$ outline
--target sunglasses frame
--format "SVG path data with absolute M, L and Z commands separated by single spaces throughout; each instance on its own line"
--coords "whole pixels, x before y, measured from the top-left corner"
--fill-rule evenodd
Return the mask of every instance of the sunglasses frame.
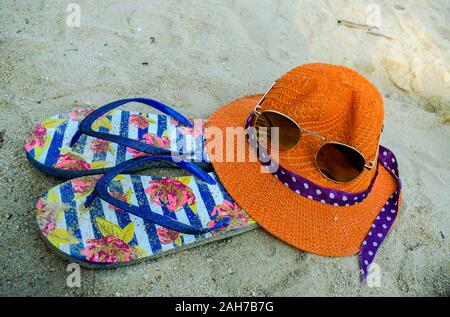
M 288 119 L 295 124 L 298 128 L 300 132 L 300 136 L 296 144 L 292 148 L 296 146 L 300 143 L 303 132 L 311 136 L 318 138 L 323 142 L 317 151 L 315 155 L 315 163 L 317 168 L 322 175 L 329 180 L 338 183 L 346 183 L 351 181 L 355 179 L 360 176 L 364 169 L 370 171 L 374 168 L 379 153 L 379 147 L 381 135 L 378 139 L 377 149 L 374 160 L 368 162 L 364 154 L 354 147 L 347 144 L 335 141 L 329 141 L 324 137 L 314 132 L 305 129 L 300 126 L 296 121 L 285 114 L 274 110 L 268 110 L 260 111 L 262 102 L 264 101 L 267 95 L 277 82 L 275 81 L 270 87 L 259 101 L 253 110 L 254 116 L 254 125 L 259 116 L 260 116 L 265 112 L 269 112 L 278 114 L 283 116 Z M 322 147 L 327 144 L 335 144 L 344 146 L 349 148 L 357 152 L 363 158 L 365 163 L 364 168 L 360 173 L 360 174 L 353 179 L 349 181 L 340 181 L 334 180 L 325 175 L 320 169 L 318 165 L 317 160 L 318 154 Z M 260 144 L 259 140 L 257 140 L 259 145 L 264 147 L 267 150 L 266 146 Z

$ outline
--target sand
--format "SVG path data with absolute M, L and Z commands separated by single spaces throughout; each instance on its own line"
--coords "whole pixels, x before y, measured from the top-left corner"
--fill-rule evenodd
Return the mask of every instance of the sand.
M 393 39 L 337 24 L 338 19 L 365 23 L 373 10 L 363 1 L 330 1 L 192 0 L 136 1 L 118 0 L 76 1 L 81 7 L 81 25 L 77 29 L 66 25 L 68 1 L 42 0 L 17 1 L 3 0 L 0 4 L 0 130 L 4 132 L 0 147 L 0 295 L 96 295 L 179 296 L 183 295 L 252 296 L 357 295 L 368 296 L 405 295 L 450 296 L 449 280 L 450 132 L 450 6 L 447 0 L 433 1 L 377 1 L 381 9 L 381 27 L 377 31 Z M 38 235 L 34 226 L 35 202 L 39 195 L 62 181 L 33 169 L 27 162 L 24 149 L 25 135 L 36 123 L 53 114 L 67 111 L 76 106 L 99 106 L 116 99 L 141 96 L 157 99 L 172 105 L 186 115 L 205 118 L 218 107 L 241 96 L 263 92 L 276 78 L 295 66 L 312 61 L 320 61 L 346 65 L 359 71 L 377 85 L 385 99 L 385 129 L 381 143 L 393 149 L 398 158 L 404 186 L 404 204 L 400 217 L 376 258 L 382 272 L 380 288 L 371 288 L 360 285 L 356 257 L 334 258 L 321 257 L 293 249 L 260 229 L 223 241 L 130 267 L 106 271 L 81 270 L 81 288 L 66 287 L 66 262 L 52 253 Z

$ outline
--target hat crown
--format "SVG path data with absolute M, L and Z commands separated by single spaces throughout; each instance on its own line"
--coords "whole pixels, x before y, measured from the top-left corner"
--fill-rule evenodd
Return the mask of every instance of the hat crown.
M 301 65 L 290 71 L 277 80 L 261 105 L 261 110 L 272 110 L 280 112 L 288 116 L 303 128 L 316 133 L 330 141 L 343 143 L 354 147 L 363 154 L 368 161 L 374 160 L 377 152 L 377 147 L 382 128 L 384 116 L 383 100 L 381 95 L 373 84 L 356 72 L 346 67 L 319 63 Z M 322 141 L 304 134 L 300 143 L 292 149 L 281 153 L 281 164 L 287 164 L 292 171 L 301 175 L 310 177 L 322 186 L 337 187 L 323 178 L 315 168 L 314 157 Z M 367 172 L 362 174 L 360 180 L 356 180 L 346 185 L 342 185 L 346 190 L 353 191 L 364 190 L 369 184 L 371 179 Z M 310 163 L 295 161 L 300 157 L 304 159 L 306 154 Z

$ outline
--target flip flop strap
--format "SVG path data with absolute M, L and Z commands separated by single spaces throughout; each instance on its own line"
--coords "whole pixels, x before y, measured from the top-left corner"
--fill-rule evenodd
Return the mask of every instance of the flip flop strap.
M 141 202 L 139 206 L 135 206 L 113 197 L 108 191 L 108 186 L 113 179 L 122 172 L 134 167 L 144 164 L 149 161 L 162 160 L 170 161 L 189 172 L 202 181 L 212 185 L 216 184 L 216 181 L 209 175 L 193 163 L 177 160 L 171 156 L 163 155 L 154 155 L 156 156 L 143 157 L 132 159 L 118 165 L 103 175 L 96 185 L 93 192 L 88 196 L 85 203 L 85 207 L 90 207 L 96 197 L 100 198 L 116 207 L 142 218 L 150 221 L 174 231 L 190 234 L 202 234 L 225 227 L 229 224 L 231 218 L 223 218 L 214 226 L 210 228 L 198 227 L 185 224 L 173 219 L 154 212 L 150 208 L 147 202 Z
M 83 134 L 120 144 L 127 147 L 143 152 L 152 154 L 153 153 L 170 155 L 173 154 L 179 154 L 166 149 L 161 148 L 157 146 L 145 143 L 118 135 L 113 135 L 106 133 L 92 130 L 92 125 L 98 118 L 112 110 L 125 104 L 132 102 L 136 102 L 148 105 L 172 117 L 187 127 L 192 128 L 193 126 L 189 119 L 184 116 L 170 107 L 162 103 L 155 100 L 144 98 L 133 98 L 129 99 L 125 99 L 112 102 L 97 109 L 84 118 L 80 123 L 76 132 L 72 138 L 70 144 L 72 148 L 80 137 Z

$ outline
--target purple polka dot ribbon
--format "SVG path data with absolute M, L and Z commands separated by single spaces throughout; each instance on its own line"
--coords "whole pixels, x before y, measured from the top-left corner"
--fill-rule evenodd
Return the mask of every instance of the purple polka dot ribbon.
M 253 112 L 247 120 L 246 125 L 247 135 L 250 145 L 257 153 L 258 158 L 261 163 L 266 169 L 270 173 L 287 187 L 297 194 L 316 201 L 338 207 L 345 207 L 357 204 L 366 199 L 371 191 L 378 175 L 378 168 L 369 186 L 366 190 L 356 193 L 350 193 L 320 186 L 299 175 L 283 167 L 269 156 L 265 150 L 259 146 L 256 136 L 255 128 L 251 127 L 251 123 L 253 116 Z M 384 240 L 392 225 L 398 213 L 398 206 L 401 187 L 397 161 L 392 151 L 380 145 L 378 161 L 392 174 L 397 181 L 397 187 L 377 216 L 362 244 L 359 255 L 359 260 L 361 271 L 361 276 L 364 282 L 367 275 L 369 266 L 372 262 L 379 247 Z
M 361 270 L 361 276 L 363 281 L 366 279 L 369 265 L 373 262 L 375 256 L 381 244 L 384 240 L 397 216 L 398 213 L 400 194 L 402 186 L 400 179 L 397 160 L 393 152 L 386 148 L 380 145 L 379 148 L 379 155 L 378 159 L 383 165 L 394 177 L 397 181 L 397 186 L 395 191 L 388 199 L 377 216 L 363 242 L 358 256 Z

